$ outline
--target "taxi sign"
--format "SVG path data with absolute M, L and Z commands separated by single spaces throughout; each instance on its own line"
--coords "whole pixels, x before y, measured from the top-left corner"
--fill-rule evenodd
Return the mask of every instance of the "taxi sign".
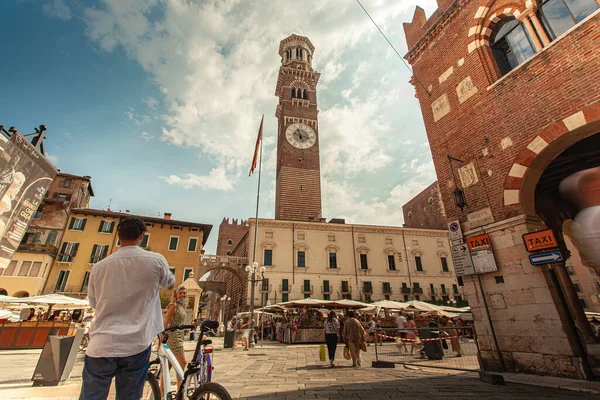
M 480 235 L 473 237 L 467 239 L 467 243 L 469 248 L 469 251 L 473 252 L 475 248 L 476 249 L 490 249 L 492 248 L 490 238 L 488 234 L 482 234 L 484 235 Z
M 548 229 L 546 230 L 529 233 L 522 235 L 525 246 L 529 252 L 535 252 L 541 250 L 554 248 L 558 247 L 556 239 L 552 230 Z

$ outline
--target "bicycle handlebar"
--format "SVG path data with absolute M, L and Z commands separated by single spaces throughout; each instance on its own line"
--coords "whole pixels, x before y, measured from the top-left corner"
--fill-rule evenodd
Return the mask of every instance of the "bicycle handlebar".
M 170 332 L 179 330 L 194 329 L 198 326 L 196 325 L 177 325 L 169 328 L 165 328 L 163 332 Z
M 213 331 L 217 328 L 219 324 L 218 321 L 206 320 L 199 324 L 202 332 Z M 194 329 L 198 326 L 198 324 L 184 325 L 180 324 L 172 327 L 167 328 L 162 332 L 170 332 L 179 330 Z

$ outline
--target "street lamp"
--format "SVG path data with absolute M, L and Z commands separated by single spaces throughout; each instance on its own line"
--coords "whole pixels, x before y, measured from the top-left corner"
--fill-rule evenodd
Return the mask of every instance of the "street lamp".
M 456 306 L 457 302 L 458 301 L 454 298 L 450 299 L 447 302 L 448 305 Z
M 225 332 L 226 328 L 226 308 L 229 303 L 231 300 L 230 296 L 225 295 L 220 298 L 221 304 L 221 309 L 223 328 L 223 332 Z
M 256 283 L 261 282 L 265 279 L 263 274 L 267 271 L 265 266 L 261 266 L 259 270 L 260 274 L 260 278 L 257 277 L 258 262 L 254 261 L 251 265 L 246 265 L 245 270 L 248 275 L 247 276 L 248 281 L 251 283 L 250 304 L 250 330 L 249 347 L 254 344 L 254 321 L 253 317 L 254 307 L 254 299 L 255 287 Z

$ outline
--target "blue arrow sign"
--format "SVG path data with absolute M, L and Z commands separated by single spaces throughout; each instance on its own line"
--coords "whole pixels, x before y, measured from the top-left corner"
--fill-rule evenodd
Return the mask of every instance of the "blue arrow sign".
M 538 265 L 543 264 L 554 263 L 563 261 L 562 255 L 559 250 L 546 253 L 534 254 L 529 256 L 530 262 L 533 265 Z

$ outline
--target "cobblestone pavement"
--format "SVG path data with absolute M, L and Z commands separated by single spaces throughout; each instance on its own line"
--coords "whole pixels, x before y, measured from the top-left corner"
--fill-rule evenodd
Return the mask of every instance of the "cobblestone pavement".
M 342 358 L 342 347 L 338 348 L 339 366 L 332 368 L 319 360 L 318 346 L 308 345 L 257 347 L 245 353 L 239 347 L 235 349 L 223 349 L 219 342 L 215 340 L 215 363 L 214 380 L 220 383 L 229 391 L 233 398 L 290 400 L 311 399 L 398 399 L 402 398 L 427 399 L 460 399 L 475 398 L 498 399 L 546 399 L 550 398 L 571 399 L 600 399 L 600 395 L 528 385 L 509 383 L 505 386 L 495 386 L 478 381 L 473 373 L 456 372 L 452 373 L 414 368 L 408 369 L 398 365 L 395 369 L 377 369 L 370 366 L 374 356 L 372 347 L 364 356 L 362 367 L 353 369 L 350 362 Z M 58 387 L 32 388 L 30 379 L 39 356 L 39 350 L 0 352 L 0 399 L 23 399 L 38 400 L 51 398 L 65 400 L 77 399 L 81 383 L 81 372 L 83 364 L 83 355 L 79 354 L 71 377 L 66 383 Z M 187 343 L 185 348 L 191 352 L 194 343 Z

